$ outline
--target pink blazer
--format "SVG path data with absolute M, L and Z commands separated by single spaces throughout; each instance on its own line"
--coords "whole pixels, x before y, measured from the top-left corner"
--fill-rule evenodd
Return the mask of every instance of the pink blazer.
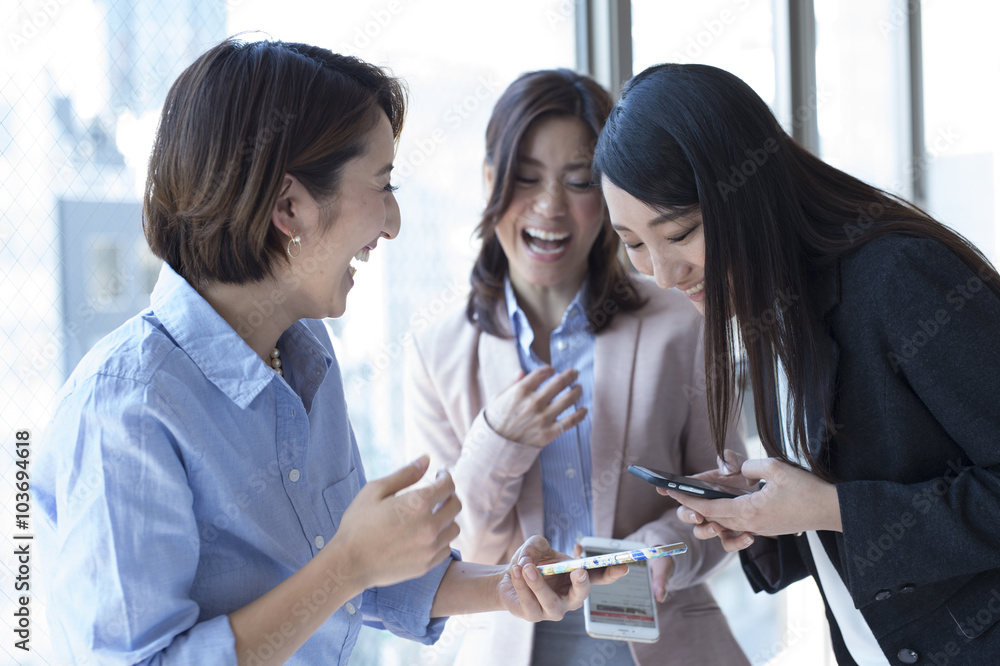
M 649 302 L 637 312 L 617 314 L 610 325 L 596 336 L 591 440 L 594 535 L 639 541 L 651 545 L 685 541 L 689 552 L 676 558 L 666 601 L 658 606 L 660 643 L 630 645 L 637 664 L 748 664 L 706 586 L 701 582 L 728 557 L 717 540 L 698 541 L 675 514 L 677 504 L 625 470 L 632 462 L 676 473 L 696 473 L 716 466 L 716 454 L 710 438 L 704 389 L 703 318 L 680 292 L 660 290 L 644 279 L 638 289 Z M 485 403 L 512 383 L 521 369 L 515 341 L 488 335 L 467 321 L 463 307 L 415 333 L 407 364 L 406 431 L 408 455 L 431 453 L 431 470 L 444 465 L 452 472 L 463 508 L 457 519 L 462 531 L 453 544 L 468 562 L 506 563 L 529 535 L 543 533 L 542 483 L 537 448 L 502 439 L 483 419 Z M 451 619 L 451 630 L 463 636 L 458 663 L 529 665 L 534 627 L 504 612 Z M 727 447 L 744 451 L 742 424 L 729 435 Z

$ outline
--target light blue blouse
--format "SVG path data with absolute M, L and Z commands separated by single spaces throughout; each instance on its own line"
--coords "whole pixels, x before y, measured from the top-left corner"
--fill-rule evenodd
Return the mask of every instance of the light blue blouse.
M 539 457 L 542 478 L 545 537 L 555 549 L 570 554 L 579 538 L 593 534 L 591 475 L 591 415 L 590 410 L 579 425 L 561 434 L 541 450 Z M 580 372 L 576 383 L 582 387 L 581 399 L 559 417 L 564 419 L 580 407 L 589 407 L 593 404 L 594 382 L 594 353 L 595 335 L 590 331 L 583 301 L 586 287 L 585 283 L 563 315 L 560 325 L 550 335 L 550 365 L 560 372 L 573 368 Z M 546 365 L 531 348 L 535 336 L 526 315 L 517 303 L 509 277 L 506 281 L 506 303 L 512 331 L 516 339 L 521 367 L 527 373 Z
M 302 320 L 287 330 L 278 341 L 286 377 L 278 377 L 185 280 L 164 264 L 151 299 L 151 307 L 102 340 L 84 358 L 61 391 L 56 416 L 42 439 L 33 482 L 41 519 L 37 538 L 53 641 L 78 661 L 91 664 L 236 664 L 234 639 L 226 614 L 260 597 L 307 563 L 335 534 L 344 511 L 366 480 L 347 412 L 341 377 L 328 334 L 321 322 Z M 340 608 L 294 655 L 288 664 L 347 663 L 363 621 L 426 644 L 437 640 L 445 620 L 428 618 L 433 598 L 449 560 L 419 579 L 362 593 Z M 323 583 L 297 606 L 269 642 L 273 645 L 291 635 L 343 580 L 332 570 Z

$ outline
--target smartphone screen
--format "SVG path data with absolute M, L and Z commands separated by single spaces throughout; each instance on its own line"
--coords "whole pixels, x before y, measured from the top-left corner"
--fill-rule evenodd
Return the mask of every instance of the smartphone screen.
M 648 561 L 629 563 L 629 573 L 621 579 L 609 585 L 594 585 L 585 605 L 587 631 L 591 636 L 621 640 L 656 641 L 659 635 L 652 592 Z M 621 550 L 623 542 L 613 542 L 617 545 L 601 546 L 583 541 L 585 556 L 613 553 Z

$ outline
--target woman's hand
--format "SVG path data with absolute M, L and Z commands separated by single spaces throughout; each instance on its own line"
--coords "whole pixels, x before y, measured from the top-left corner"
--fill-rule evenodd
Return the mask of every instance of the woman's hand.
M 708 520 L 700 514 L 682 504 L 677 510 L 678 517 L 684 522 L 694 525 L 693 532 L 694 536 L 702 541 L 718 537 L 727 552 L 734 552 L 747 547 L 753 543 L 753 535 L 746 532 L 729 530 L 714 522 Z M 756 490 L 758 486 L 742 476 L 740 470 L 746 457 L 732 450 L 725 450 L 725 460 L 717 457 L 718 469 L 690 475 L 693 478 L 749 490 Z M 668 497 L 668 488 L 658 487 L 656 492 Z
M 405 467 L 385 477 L 367 482 L 345 511 L 340 525 L 328 548 L 336 543 L 347 552 L 352 570 L 348 575 L 357 575 L 364 583 L 364 588 L 393 584 L 422 575 L 449 557 L 451 551 L 449 543 L 459 534 L 459 527 L 454 521 L 461 507 L 450 475 L 443 471 L 431 485 L 401 492 L 421 479 L 429 464 L 429 457 L 424 455 Z
M 485 419 L 492 429 L 503 438 L 526 445 L 542 448 L 562 433 L 579 424 L 587 413 L 586 408 L 580 408 L 561 420 L 557 417 L 579 400 L 583 391 L 579 384 L 559 395 L 577 379 L 578 372 L 572 368 L 555 375 L 555 369 L 549 365 L 517 378 L 513 384 L 493 398 L 485 408 Z M 552 378 L 544 387 L 539 388 L 548 378 Z
M 695 477 L 726 484 L 754 488 L 761 479 L 766 482 L 763 489 L 734 499 L 703 499 L 672 490 L 664 492 L 684 506 L 678 508 L 678 516 L 685 522 L 695 525 L 694 534 L 699 539 L 720 538 L 726 550 L 732 552 L 744 549 L 753 543 L 753 535 L 774 536 L 799 533 L 806 530 L 821 530 L 842 531 L 838 497 L 835 485 L 824 481 L 807 471 L 775 459 L 767 458 L 743 462 L 739 474 L 730 474 L 717 470 L 700 474 Z
M 553 550 L 545 539 L 537 535 L 529 538 L 516 552 L 497 587 L 501 605 L 515 616 L 534 622 L 545 620 L 561 620 L 566 612 L 580 608 L 590 592 L 591 584 L 609 584 L 619 579 L 628 572 L 628 566 L 623 564 L 605 568 L 587 570 L 581 569 L 565 574 L 542 576 L 538 570 L 539 565 L 568 559 L 567 555 Z

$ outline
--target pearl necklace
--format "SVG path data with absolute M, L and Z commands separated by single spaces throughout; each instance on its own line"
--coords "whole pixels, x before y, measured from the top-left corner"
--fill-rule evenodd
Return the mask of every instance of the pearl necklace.
M 274 347 L 270 355 L 270 364 L 271 366 L 279 376 L 283 376 L 282 363 L 280 359 L 280 353 L 277 347 Z

